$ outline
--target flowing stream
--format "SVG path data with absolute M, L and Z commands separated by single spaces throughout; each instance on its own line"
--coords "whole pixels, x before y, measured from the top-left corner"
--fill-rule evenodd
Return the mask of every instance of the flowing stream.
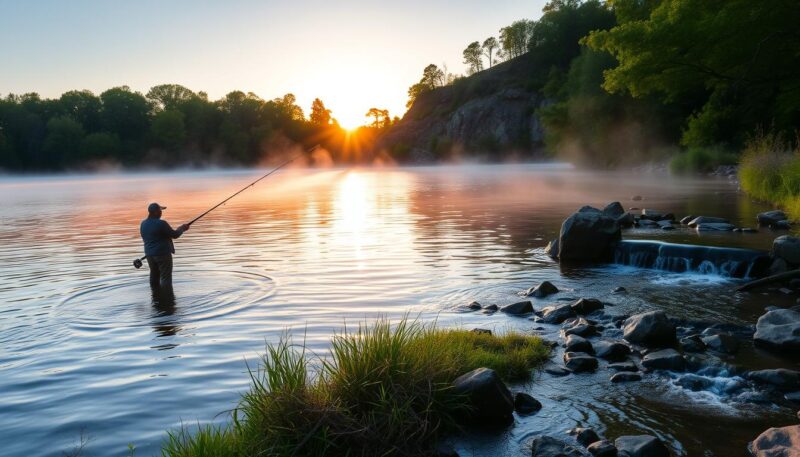
M 607 310 L 618 315 L 660 307 L 675 318 L 752 325 L 766 306 L 792 304 L 795 296 L 735 293 L 743 258 L 725 259 L 714 268 L 676 259 L 674 253 L 646 260 L 624 260 L 616 264 L 564 269 L 544 254 L 545 243 L 556 237 L 562 220 L 582 205 L 602 206 L 617 199 L 626 207 L 653 208 L 682 217 L 688 214 L 726 217 L 739 226 L 754 226 L 755 214 L 768 208 L 749 199 L 728 179 L 682 179 L 626 173 L 588 173 L 559 164 L 412 168 L 285 170 L 211 213 L 176 242 L 175 273 L 176 307 L 153 307 L 145 269 L 135 270 L 131 263 L 142 251 L 137 227 L 150 200 L 167 206 L 163 217 L 175 226 L 197 215 L 262 172 L 255 170 L 0 178 L 0 440 L 3 456 L 61 456 L 84 443 L 83 456 L 125 456 L 134 444 L 137 456 L 157 455 L 166 431 L 180 426 L 223 422 L 248 384 L 247 368 L 256 364 L 266 342 L 275 342 L 288 331 L 323 355 L 333 332 L 383 315 L 395 319 L 410 314 L 424 320 L 437 319 L 440 325 L 531 331 L 540 326 L 525 318 L 460 312 L 459 306 L 472 302 L 505 304 L 519 301 L 518 292 L 549 279 L 563 291 L 533 305 L 538 308 L 559 299 L 594 297 L 613 304 Z M 568 427 L 589 426 L 611 438 L 624 433 L 654 433 L 666 440 L 676 455 L 735 456 L 765 428 L 797 423 L 792 408 L 754 401 L 732 372 L 722 367 L 704 374 L 706 388 L 690 390 L 677 378 L 649 376 L 639 383 L 611 385 L 608 371 L 558 378 L 539 373 L 531 384 L 514 388 L 529 391 L 545 405 L 538 414 L 519 418 L 505 433 L 473 433 L 454 443 L 462 456 L 528 455 L 530 438 L 542 433 L 565 437 Z M 682 227 L 674 231 L 626 229 L 624 239 L 768 250 L 776 233 L 699 233 Z M 788 366 L 786 362 L 747 345 L 727 363 L 754 368 Z M 537 330 L 554 339 L 559 328 Z M 611 293 L 618 285 L 627 288 L 627 294 Z

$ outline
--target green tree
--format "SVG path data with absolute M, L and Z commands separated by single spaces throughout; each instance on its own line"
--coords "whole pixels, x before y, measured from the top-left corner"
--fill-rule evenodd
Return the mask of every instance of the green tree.
M 530 20 L 524 19 L 513 22 L 510 26 L 504 27 L 500 29 L 500 43 L 505 55 L 509 58 L 513 58 L 523 55 L 528 49 L 528 44 L 533 30 L 534 22 Z
M 151 109 L 151 105 L 143 95 L 137 92 L 132 92 L 128 86 L 122 86 L 109 89 L 99 95 L 102 103 L 101 116 L 101 123 L 105 130 L 116 134 L 123 140 L 137 140 L 142 138 L 148 130 L 149 124 L 149 113 Z
M 444 85 L 446 76 L 444 71 L 434 64 L 429 64 L 423 71 L 423 75 L 419 82 L 411 86 L 408 91 L 409 100 L 406 105 L 409 109 L 413 104 L 417 97 L 424 93 Z
M 49 120 L 47 124 L 47 134 L 44 141 L 42 149 L 44 156 L 44 167 L 50 169 L 59 169 L 68 164 L 76 162 L 80 157 L 80 146 L 84 136 L 84 130 L 80 123 L 68 116 L 59 116 Z
M 159 112 L 153 117 L 151 125 L 151 134 L 156 144 L 167 149 L 176 150 L 184 144 L 186 137 L 184 118 L 183 113 L 174 109 Z
M 603 87 L 612 93 L 627 93 L 639 98 L 652 95 L 667 103 L 681 103 L 694 113 L 687 118 L 683 140 L 685 145 L 698 146 L 716 144 L 741 145 L 747 135 L 759 126 L 773 125 L 778 131 L 792 131 L 800 122 L 800 38 L 796 30 L 800 14 L 796 2 L 785 0 L 758 2 L 747 0 L 664 0 L 642 4 L 631 0 L 613 2 L 619 25 L 609 30 L 592 32 L 585 42 L 594 49 L 608 52 L 616 58 L 618 65 L 606 71 Z
M 100 113 L 102 106 L 100 98 L 88 90 L 74 90 L 63 93 L 59 99 L 60 108 L 60 112 L 65 115 L 69 116 L 81 124 L 89 132 L 98 130 L 100 127 Z
M 322 126 L 327 126 L 332 123 L 331 110 L 327 109 L 324 104 L 319 98 L 315 98 L 312 103 L 310 117 L 310 122 L 315 125 Z
M 90 161 L 111 158 L 118 158 L 122 153 L 122 147 L 119 137 L 114 134 L 106 132 L 96 132 L 88 135 L 82 140 L 80 148 L 82 161 Z
M 150 101 L 157 111 L 173 110 L 178 109 L 180 105 L 198 96 L 190 89 L 178 84 L 163 84 L 152 87 L 145 96 Z
M 286 117 L 291 120 L 300 121 L 304 120 L 304 114 L 302 109 L 296 102 L 295 94 L 289 93 L 280 98 L 273 99 L 273 101 L 282 112 L 285 113 Z
M 499 46 L 498 40 L 494 37 L 490 37 L 483 41 L 482 48 L 485 56 L 487 57 L 490 69 L 494 65 L 495 53 Z
M 480 42 L 476 41 L 469 44 L 464 50 L 462 54 L 464 59 L 463 63 L 467 65 L 468 69 L 467 73 L 470 75 L 483 70 L 483 51 Z

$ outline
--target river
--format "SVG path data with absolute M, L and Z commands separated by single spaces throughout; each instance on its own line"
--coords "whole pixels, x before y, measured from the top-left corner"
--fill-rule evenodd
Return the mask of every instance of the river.
M 724 178 L 680 179 L 646 174 L 581 172 L 562 164 L 366 169 L 291 169 L 269 178 L 206 217 L 176 242 L 175 273 L 177 307 L 161 310 L 151 305 L 146 268 L 135 270 L 131 262 L 143 252 L 137 229 L 151 200 L 165 205 L 164 218 L 174 225 L 187 221 L 260 174 L 260 170 L 239 170 L 0 178 L 0 440 L 3 456 L 60 456 L 84 442 L 83 456 L 126 456 L 131 443 L 140 457 L 157 454 L 167 429 L 223 421 L 248 384 L 247 368 L 255 365 L 265 345 L 289 332 L 323 355 L 331 335 L 345 326 L 385 316 L 395 319 L 407 314 L 444 325 L 530 331 L 537 325 L 525 318 L 462 312 L 458 307 L 472 301 L 503 304 L 519 301 L 518 292 L 547 279 L 563 290 L 557 297 L 596 297 L 613 304 L 609 312 L 623 314 L 656 307 L 675 317 L 752 325 L 768 304 L 789 305 L 795 297 L 735 293 L 736 280 L 712 274 L 681 274 L 616 265 L 563 269 L 543 252 L 547 241 L 556 237 L 562 220 L 583 205 L 603 206 L 612 201 L 674 213 L 722 216 L 741 226 L 753 226 L 756 213 L 768 209 L 738 192 L 735 182 Z M 554 378 L 540 373 L 526 389 L 545 405 L 537 415 L 517 418 L 515 425 L 500 435 L 475 433 L 454 443 L 462 456 L 525 455 L 530 438 L 543 432 L 561 437 L 570 426 L 590 426 L 612 438 L 623 433 L 652 432 L 666 440 L 676 455 L 744 456 L 744 446 L 766 428 L 797 422 L 788 407 L 749 402 L 716 389 L 690 391 L 668 377 L 648 376 L 640 383 L 611 385 L 606 370 L 596 374 Z M 776 233 L 701 233 L 685 228 L 672 231 L 630 229 L 623 237 L 768 250 Z M 746 346 L 732 362 L 754 367 L 787 366 L 785 362 Z M 616 286 L 626 287 L 628 294 L 611 294 Z M 550 301 L 537 300 L 537 309 Z

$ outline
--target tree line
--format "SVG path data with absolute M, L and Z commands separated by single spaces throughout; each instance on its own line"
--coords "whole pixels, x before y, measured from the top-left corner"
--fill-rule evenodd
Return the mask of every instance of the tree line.
M 386 109 L 374 108 L 364 115 L 374 120 L 370 125 L 362 128 L 358 150 L 353 152 L 348 136 L 321 100 L 314 100 L 308 119 L 292 93 L 267 101 L 251 92 L 233 91 L 216 101 L 211 101 L 205 92 L 195 92 L 176 83 L 153 86 L 145 95 L 124 86 L 112 88 L 97 95 L 87 90 L 69 91 L 54 99 L 45 99 L 34 93 L 19 95 L 10 94 L 0 99 L 0 170 L 27 171 L 77 169 L 111 163 L 125 166 L 224 165 L 252 165 L 291 145 L 306 147 L 322 143 L 339 162 L 366 160 L 370 145 L 394 122 Z

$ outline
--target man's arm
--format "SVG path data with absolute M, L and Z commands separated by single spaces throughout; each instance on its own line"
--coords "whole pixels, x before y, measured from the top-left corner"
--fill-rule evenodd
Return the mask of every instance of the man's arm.
M 178 229 L 173 229 L 166 221 L 162 221 L 163 232 L 169 237 L 175 239 L 179 238 L 183 233 L 189 229 L 189 224 L 184 224 L 177 228 Z

